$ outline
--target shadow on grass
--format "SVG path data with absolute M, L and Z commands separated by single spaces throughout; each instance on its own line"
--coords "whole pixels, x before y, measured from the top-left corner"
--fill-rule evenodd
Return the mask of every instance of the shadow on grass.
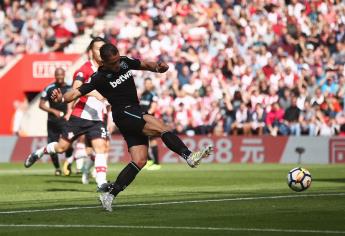
M 78 175 L 66 176 L 56 176 L 53 174 L 32 174 L 28 175 L 28 176 L 36 178 L 40 178 L 44 177 L 58 179 L 81 179 L 82 175 Z
M 48 192 L 90 192 L 94 193 L 96 191 L 86 190 L 76 189 L 72 189 L 60 188 L 62 189 L 56 188 L 53 188 L 45 190 Z
M 60 183 L 69 184 L 67 183 L 74 184 L 82 184 L 81 182 L 81 178 L 75 179 L 69 179 L 65 178 L 67 179 L 53 179 L 45 180 L 46 183 Z
M 345 185 L 345 178 L 313 178 L 313 181 L 318 182 L 329 182 L 340 183 L 344 183 Z

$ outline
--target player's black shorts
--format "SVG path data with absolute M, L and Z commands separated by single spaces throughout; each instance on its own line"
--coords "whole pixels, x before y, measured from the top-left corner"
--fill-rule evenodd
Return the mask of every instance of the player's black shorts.
M 52 120 L 48 120 L 47 124 L 48 142 L 49 143 L 54 142 L 58 142 L 59 139 L 61 134 L 63 133 L 66 126 L 67 122 L 65 119 L 61 118 L 60 119 Z
M 101 121 L 94 121 L 88 120 L 73 116 L 71 116 L 69 120 L 66 124 L 66 127 L 61 137 L 70 142 L 72 142 L 80 136 L 84 134 L 85 134 L 86 138 L 87 139 L 91 140 L 99 138 L 106 139 L 107 137 L 107 132 L 103 122 Z
M 127 144 L 128 149 L 133 146 L 142 145 L 148 145 L 148 136 L 144 135 L 142 131 L 146 123 L 144 119 L 143 120 L 143 115 L 147 114 L 147 112 L 143 111 L 139 105 L 130 105 L 132 106 L 127 106 L 122 109 L 119 109 L 115 111 L 113 109 L 113 118 L 116 125 L 119 129 L 123 136 Z

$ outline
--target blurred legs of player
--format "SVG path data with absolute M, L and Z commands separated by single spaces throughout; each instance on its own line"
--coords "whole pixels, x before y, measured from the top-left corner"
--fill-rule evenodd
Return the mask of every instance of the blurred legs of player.
M 85 136 L 86 135 L 83 135 L 79 137 L 76 144 L 75 145 L 75 149 L 74 156 L 66 159 L 64 163 L 63 170 L 64 175 L 67 176 L 71 175 L 72 171 L 72 166 L 74 159 L 76 162 L 76 172 L 77 174 L 82 172 L 81 169 L 82 169 L 84 160 L 87 156 L 85 141 L 86 141 Z
M 57 120 L 55 121 L 48 121 L 47 124 L 47 129 L 48 133 L 47 142 L 49 143 L 58 141 L 60 136 L 62 133 L 65 126 L 66 121 L 64 120 Z M 56 176 L 60 176 L 61 174 L 60 164 L 58 154 L 54 153 L 52 154 L 50 154 L 51 159 L 53 164 L 55 168 L 55 174 Z M 72 156 L 73 150 L 74 149 L 70 148 L 66 151 L 65 156 L 68 157 Z
M 94 156 L 93 153 L 89 155 L 88 156 L 84 161 L 84 163 L 82 171 L 82 182 L 83 184 L 87 184 L 89 183 L 90 173 L 92 176 L 92 177 L 96 179 L 97 182 L 97 175 L 99 175 L 99 173 L 97 171 L 95 159 L 95 154 Z M 108 138 L 107 137 L 106 144 L 105 159 L 108 160 L 109 151 L 110 147 L 110 139 Z M 94 167 L 95 167 L 93 172 L 91 173 L 91 168 Z
M 70 147 L 72 142 L 80 136 L 85 134 L 87 139 L 90 139 L 93 148 L 95 152 L 95 161 L 96 175 L 97 191 L 101 192 L 107 190 L 108 184 L 106 179 L 107 165 L 107 155 L 105 154 L 106 148 L 106 130 L 103 122 L 87 121 L 83 119 L 76 117 L 72 116 L 67 123 L 66 128 L 62 136 L 59 140 L 59 142 L 54 142 L 50 143 L 46 146 L 30 154 L 25 161 L 24 165 L 27 169 L 32 165 L 45 154 L 61 153 L 65 151 Z
M 193 168 L 197 167 L 200 163 L 202 159 L 208 157 L 214 148 L 210 145 L 200 151 L 195 152 L 191 152 L 178 136 L 169 131 L 170 127 L 166 126 L 163 122 L 150 115 L 144 114 L 141 110 L 134 107 L 129 107 L 119 114 L 115 122 L 119 128 L 127 143 L 132 160 L 119 174 L 116 180 L 109 187 L 109 192 L 103 192 L 100 196 L 100 200 L 104 208 L 109 211 L 112 211 L 112 203 L 114 198 L 122 191 L 129 186 L 136 176 L 145 165 L 148 157 L 148 137 L 151 136 L 155 137 L 160 136 L 162 140 L 168 148 L 176 153 L 184 159 L 185 159 L 188 165 Z
M 97 138 L 92 140 L 92 145 L 95 151 L 95 163 L 96 175 L 97 191 L 102 191 L 107 188 L 106 174 L 107 170 L 107 156 L 104 152 L 105 149 L 103 139 Z M 60 153 L 64 152 L 70 148 L 71 144 L 70 142 L 60 137 L 59 142 L 54 142 L 50 143 L 44 147 L 37 150 L 28 156 L 24 164 L 28 168 L 31 166 L 39 159 L 45 154 L 53 154 Z
M 95 156 L 92 154 L 90 155 L 88 155 L 84 160 L 82 170 L 82 178 L 81 180 L 82 184 L 89 184 L 90 175 L 91 169 L 94 165 L 95 160 Z M 93 177 L 96 177 L 96 173 L 95 176 Z
M 76 150 L 74 154 L 76 165 L 76 173 L 78 174 L 82 173 L 83 164 L 85 159 L 87 156 L 86 146 L 85 142 L 79 142 L 77 143 L 76 144 Z
M 157 138 L 152 137 L 149 141 L 149 149 L 148 154 L 149 152 L 149 158 L 152 160 L 148 160 L 146 165 L 145 166 L 146 169 L 149 170 L 157 170 L 161 169 L 161 165 L 159 163 L 158 146 Z M 150 164 L 147 163 L 151 162 L 150 163 Z

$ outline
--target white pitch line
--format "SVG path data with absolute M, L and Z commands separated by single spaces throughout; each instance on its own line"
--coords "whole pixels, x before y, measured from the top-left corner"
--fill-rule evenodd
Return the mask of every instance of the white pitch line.
M 31 224 L 0 224 L 0 227 L 6 227 L 11 228 L 20 227 L 24 228 L 26 227 L 49 228 L 112 228 L 135 229 L 158 229 L 163 230 L 161 229 L 172 230 L 182 230 L 215 231 L 240 231 L 263 232 L 269 232 L 292 233 L 309 233 L 330 234 L 345 234 L 345 231 L 321 230 L 287 229 L 261 228 L 242 228 L 220 227 L 203 227 L 171 226 L 149 226 L 127 225 L 78 225 L 80 224 L 74 225 L 67 225 L 35 224 L 29 225 Z
M 164 202 L 146 203 L 123 204 L 115 205 L 114 208 L 129 207 L 147 206 L 168 205 L 186 204 L 193 203 L 204 203 L 215 202 L 238 201 L 258 200 L 275 199 L 297 198 L 308 197 L 314 197 L 341 196 L 345 196 L 345 193 L 332 193 L 310 194 L 300 194 L 296 193 L 295 195 L 283 195 L 273 196 L 251 197 L 228 198 L 222 199 L 211 199 L 197 200 L 175 201 Z M 0 214 L 5 214 L 28 213 L 42 212 L 61 211 L 74 210 L 83 209 L 87 209 L 102 208 L 99 206 L 82 206 L 78 207 L 59 208 L 41 209 L 32 209 L 24 210 L 8 211 L 4 211 L 0 212 Z

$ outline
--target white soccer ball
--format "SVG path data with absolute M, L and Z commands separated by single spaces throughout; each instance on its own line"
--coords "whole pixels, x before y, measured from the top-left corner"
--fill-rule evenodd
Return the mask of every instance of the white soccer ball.
M 289 187 L 293 190 L 297 192 L 300 192 L 305 190 L 309 188 L 311 184 L 312 180 L 312 178 L 310 172 L 306 169 L 299 167 L 298 167 L 289 171 L 287 178 L 287 182 Z

